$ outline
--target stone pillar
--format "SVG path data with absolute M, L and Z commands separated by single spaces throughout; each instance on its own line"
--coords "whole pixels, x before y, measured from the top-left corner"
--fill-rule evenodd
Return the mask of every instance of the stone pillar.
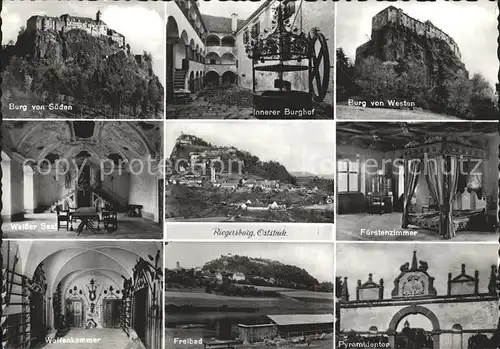
M 433 349 L 440 349 L 440 331 L 432 331 L 433 345 Z
M 221 322 L 222 321 L 218 320 L 216 322 L 215 330 L 216 334 L 216 338 L 219 339 L 220 339 L 221 333 Z
M 389 348 L 395 348 L 395 331 L 387 331 L 387 334 L 389 342 Z
M 23 159 L 14 156 L 10 162 L 10 212 L 6 209 L 2 214 L 4 221 L 20 221 L 24 219 L 24 180 Z M 9 195 L 9 193 L 7 192 L 4 194 Z

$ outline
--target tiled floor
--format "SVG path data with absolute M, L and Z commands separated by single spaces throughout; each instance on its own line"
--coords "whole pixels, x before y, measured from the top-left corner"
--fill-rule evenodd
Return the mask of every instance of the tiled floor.
M 493 232 L 458 231 L 452 240 L 444 240 L 434 231 L 414 227 L 410 226 L 407 230 L 417 231 L 416 236 L 369 236 L 361 233 L 361 229 L 367 229 L 374 230 L 378 229 L 385 230 L 401 230 L 401 224 L 402 214 L 398 212 L 394 212 L 389 214 L 378 215 L 376 214 L 372 215 L 364 213 L 358 214 L 338 214 L 336 220 L 336 237 L 337 241 L 427 241 L 434 241 L 438 240 L 445 241 L 497 241 L 497 234 Z
M 42 213 L 40 214 L 28 214 L 23 222 L 3 222 L 2 229 L 4 234 L 4 238 L 15 239 L 23 238 L 30 239 L 34 238 L 55 239 L 73 239 L 77 238 L 86 239 L 163 239 L 163 229 L 158 223 L 142 218 L 129 217 L 124 214 L 118 214 L 118 230 L 110 233 L 103 229 L 102 223 L 99 225 L 101 229 L 95 234 L 85 229 L 78 237 L 76 231 L 78 223 L 73 225 L 73 231 L 69 231 L 63 226 L 58 232 L 57 227 L 57 218 L 55 213 Z
M 127 337 L 127 335 L 120 329 L 95 329 L 91 330 L 79 329 L 71 329 L 63 338 L 63 340 L 70 341 L 65 343 L 60 342 L 58 343 L 48 343 L 38 348 L 47 349 L 59 349 L 63 348 L 82 349 L 142 349 L 143 347 L 139 344 L 135 343 Z

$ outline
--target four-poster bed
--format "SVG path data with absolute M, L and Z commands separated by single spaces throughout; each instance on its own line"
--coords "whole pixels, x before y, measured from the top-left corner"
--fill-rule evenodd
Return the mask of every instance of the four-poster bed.
M 408 228 L 409 224 L 423 228 L 437 231 L 445 239 L 454 238 L 456 231 L 468 228 L 482 216 L 486 221 L 485 209 L 469 209 L 461 210 L 453 208 L 455 200 L 463 187 L 458 183 L 466 181 L 468 190 L 477 192 L 478 197 L 484 195 L 484 181 L 481 176 L 486 170 L 485 160 L 488 155 L 486 151 L 471 145 L 466 141 L 456 137 L 435 137 L 427 139 L 424 144 L 417 144 L 413 142 L 407 145 L 401 154 L 404 161 L 404 184 L 403 203 L 402 228 Z M 410 212 L 411 200 L 415 193 L 418 181 L 421 176 L 424 176 L 430 195 L 436 204 L 437 210 L 432 210 L 419 214 Z

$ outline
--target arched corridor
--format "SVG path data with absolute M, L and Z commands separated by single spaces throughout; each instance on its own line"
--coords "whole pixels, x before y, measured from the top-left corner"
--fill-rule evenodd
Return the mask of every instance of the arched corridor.
M 236 76 L 233 72 L 227 71 L 229 72 L 225 72 L 222 76 L 222 84 L 225 85 L 232 85 L 236 84 Z
M 136 237 L 141 233 L 146 234 L 148 238 L 162 238 L 162 230 L 160 225 L 163 195 L 162 174 L 159 165 L 163 149 L 163 124 L 156 122 L 120 122 L 66 121 L 23 122 L 7 121 L 2 124 L 2 163 L 3 177 L 2 208 L 3 228 L 6 238 L 32 238 L 40 236 L 47 238 L 73 238 L 77 236 L 98 238 L 109 237 L 109 233 L 113 232 L 113 238 Z
M 219 86 L 219 79 L 220 77 L 218 73 L 214 71 L 210 71 L 205 74 L 204 82 L 205 86 Z
M 2 326 L 4 333 L 3 340 L 6 347 L 43 348 L 54 348 L 68 341 L 76 348 L 92 348 L 91 342 L 97 347 L 110 349 L 139 348 L 141 344 L 148 349 L 161 348 L 162 310 L 162 283 L 163 251 L 161 242 L 122 243 L 117 241 L 105 242 L 65 242 L 7 241 L 2 245 L 4 278 L 5 284 L 3 301 L 4 315 Z M 45 343 L 48 339 L 54 343 Z

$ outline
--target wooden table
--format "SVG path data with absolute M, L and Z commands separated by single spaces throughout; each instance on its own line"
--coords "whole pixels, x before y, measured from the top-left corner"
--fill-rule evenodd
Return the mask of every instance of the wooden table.
M 85 227 L 89 229 L 92 233 L 96 234 L 100 230 L 99 226 L 100 218 L 98 213 L 94 207 L 81 207 L 70 213 L 70 218 L 71 224 L 70 229 L 72 232 L 73 228 L 72 223 L 73 219 L 78 219 L 81 221 L 77 228 L 77 236 L 79 236 Z M 94 221 L 97 221 L 97 228 L 94 227 Z

